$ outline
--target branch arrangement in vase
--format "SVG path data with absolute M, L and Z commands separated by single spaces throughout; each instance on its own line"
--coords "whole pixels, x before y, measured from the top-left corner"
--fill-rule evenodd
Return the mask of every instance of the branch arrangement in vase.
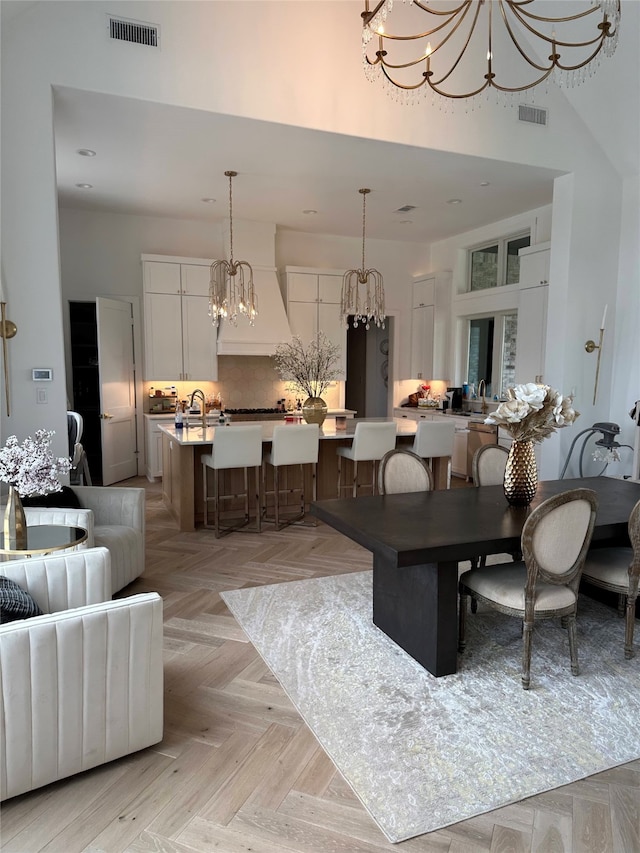
M 321 331 L 316 339 L 305 345 L 299 336 L 294 336 L 290 342 L 282 343 L 277 346 L 274 356 L 275 365 L 281 379 L 289 383 L 288 390 L 304 393 L 311 398 L 321 397 L 330 384 L 339 377 L 340 347 L 329 340 Z
M 539 442 L 551 435 L 555 430 L 572 424 L 580 414 L 573 407 L 573 396 L 565 395 L 548 385 L 541 385 L 534 383 L 526 383 L 510 388 L 507 393 L 509 398 L 500 404 L 495 411 L 484 420 L 485 424 L 496 424 L 507 431 L 514 440 Z

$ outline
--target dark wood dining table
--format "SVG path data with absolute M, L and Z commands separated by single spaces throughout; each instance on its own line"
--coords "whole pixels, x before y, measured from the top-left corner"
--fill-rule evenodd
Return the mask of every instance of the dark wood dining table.
M 631 510 L 640 497 L 640 483 L 604 477 L 541 481 L 532 504 L 524 509 L 508 506 L 501 486 L 495 486 L 317 501 L 310 506 L 312 514 L 373 553 L 373 623 L 433 675 L 439 677 L 455 673 L 457 668 L 457 591 L 458 563 L 478 556 L 519 551 L 522 527 L 530 512 L 544 500 L 556 494 L 578 487 L 592 489 L 597 493 L 599 503 L 592 543 L 628 544 L 628 521 Z

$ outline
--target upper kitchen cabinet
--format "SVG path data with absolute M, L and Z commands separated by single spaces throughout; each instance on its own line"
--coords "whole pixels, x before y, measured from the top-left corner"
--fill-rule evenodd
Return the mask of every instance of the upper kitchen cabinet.
M 518 319 L 516 343 L 515 378 L 516 383 L 544 382 L 547 313 L 550 258 L 549 243 L 531 246 L 520 250 L 520 287 L 518 301 Z
M 218 376 L 216 345 L 216 331 L 208 314 L 209 270 L 211 260 L 185 259 L 151 255 L 143 255 L 145 366 L 144 375 L 146 380 L 165 380 L 216 381 Z
M 336 270 L 323 270 L 295 267 L 285 267 L 280 276 L 280 283 L 292 334 L 300 337 L 303 342 L 307 343 L 317 338 L 319 332 L 323 332 L 326 337 L 340 348 L 339 380 L 346 380 L 346 361 L 347 331 L 341 321 L 340 313 L 343 272 Z
M 451 273 L 447 270 L 415 279 L 412 284 L 411 343 L 411 377 L 420 380 L 447 379 L 449 374 L 447 367 L 447 353 L 450 304 Z

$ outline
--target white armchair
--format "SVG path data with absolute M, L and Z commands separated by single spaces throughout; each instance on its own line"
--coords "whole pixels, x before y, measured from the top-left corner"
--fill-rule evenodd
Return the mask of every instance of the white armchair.
M 35 599 L 44 615 L 0 625 L 0 801 L 94 767 L 157 743 L 163 736 L 162 599 L 154 592 L 111 601 L 110 553 L 103 547 L 37 559 L 3 562 L 1 573 L 17 583 Z
M 145 500 L 145 489 L 122 487 L 70 486 L 82 508 L 55 508 L 25 507 L 26 524 L 59 524 L 76 525 L 87 529 L 88 535 L 84 548 L 107 547 L 111 555 L 112 593 L 117 592 L 142 574 L 144 570 Z

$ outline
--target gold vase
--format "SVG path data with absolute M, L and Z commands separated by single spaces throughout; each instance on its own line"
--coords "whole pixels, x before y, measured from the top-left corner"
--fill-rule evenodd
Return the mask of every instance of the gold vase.
M 27 541 L 27 528 L 25 515 L 22 503 L 19 495 L 14 486 L 10 485 L 8 497 L 4 515 L 3 533 L 4 537 L 4 549 L 21 550 L 26 549 Z
M 326 402 L 321 397 L 308 397 L 304 402 L 302 408 L 302 413 L 304 420 L 308 423 L 314 423 L 321 425 L 324 421 L 326 417 L 328 409 Z
M 534 442 L 527 440 L 513 440 L 506 463 L 503 486 L 505 496 L 509 504 L 513 506 L 528 506 L 535 496 L 538 481 L 536 460 L 534 450 Z

